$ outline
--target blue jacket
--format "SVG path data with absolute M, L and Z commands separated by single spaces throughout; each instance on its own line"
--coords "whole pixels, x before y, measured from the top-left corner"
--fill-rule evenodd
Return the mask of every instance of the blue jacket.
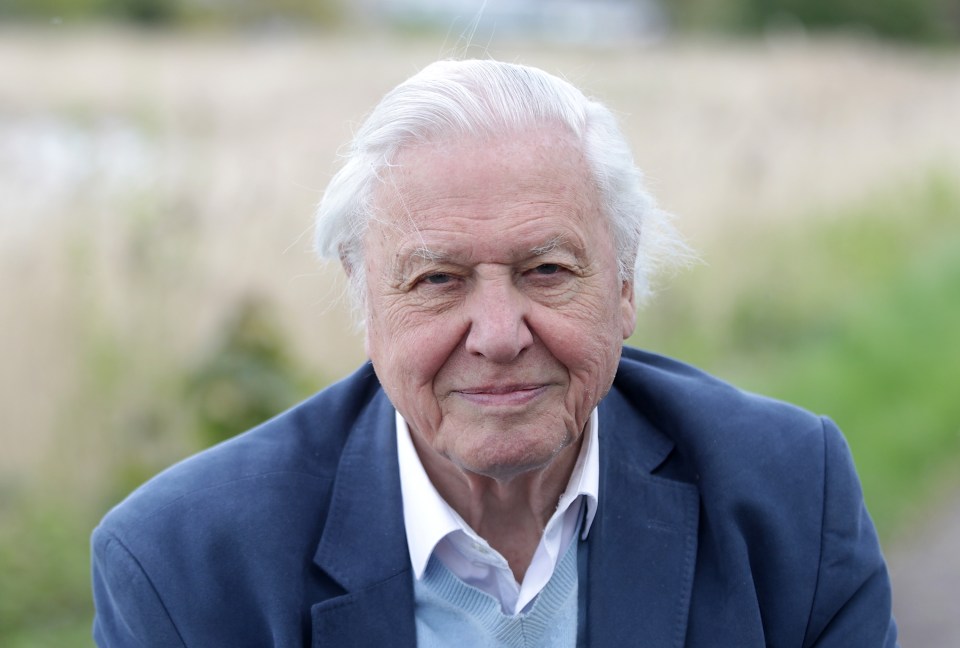
M 599 509 L 587 541 L 586 629 L 589 646 L 849 648 L 896 645 L 888 575 L 847 446 L 834 424 L 789 405 L 747 394 L 679 362 L 626 348 L 612 389 L 599 406 L 601 475 Z M 350 377 L 253 430 L 173 466 L 137 490 L 106 516 L 93 535 L 94 636 L 101 646 L 262 646 L 415 647 L 412 576 L 404 532 L 393 410 L 368 363 Z

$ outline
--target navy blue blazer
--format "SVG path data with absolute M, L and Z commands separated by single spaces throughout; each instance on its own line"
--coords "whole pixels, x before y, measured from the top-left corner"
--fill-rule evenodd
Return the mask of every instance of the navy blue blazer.
M 587 541 L 586 629 L 589 646 L 855 648 L 897 645 L 888 575 L 847 446 L 833 423 L 792 406 L 741 392 L 682 363 L 627 348 L 611 391 L 599 405 L 601 480 L 598 512 Z M 141 487 L 107 515 L 93 534 L 94 635 L 100 646 L 258 646 L 415 647 L 412 573 L 406 545 L 397 462 L 393 409 L 368 364 L 348 378 L 255 429 L 171 467 Z

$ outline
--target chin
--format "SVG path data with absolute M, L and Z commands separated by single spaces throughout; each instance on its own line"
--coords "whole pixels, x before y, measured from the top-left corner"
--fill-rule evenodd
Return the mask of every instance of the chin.
M 461 469 L 499 481 L 508 481 L 523 474 L 541 470 L 549 466 L 562 450 L 569 445 L 569 439 L 565 439 L 561 442 L 538 439 L 535 443 L 519 448 L 514 444 L 508 444 L 510 447 L 497 447 L 493 444 L 489 444 L 454 461 Z

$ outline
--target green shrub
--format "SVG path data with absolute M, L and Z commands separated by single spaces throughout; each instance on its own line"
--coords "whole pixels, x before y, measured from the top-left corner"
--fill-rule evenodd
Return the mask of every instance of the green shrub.
M 191 403 L 197 437 L 202 446 L 212 445 L 255 426 L 288 408 L 303 398 L 316 386 L 293 361 L 285 336 L 272 317 L 268 303 L 253 296 L 241 301 L 227 320 L 211 352 L 189 370 L 185 383 L 187 403 Z

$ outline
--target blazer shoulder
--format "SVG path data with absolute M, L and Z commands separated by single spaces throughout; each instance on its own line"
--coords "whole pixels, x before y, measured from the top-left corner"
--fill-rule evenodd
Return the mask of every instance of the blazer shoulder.
M 300 645 L 309 631 L 310 605 L 343 593 L 343 588 L 314 564 L 323 538 L 342 536 L 343 506 L 337 523 L 338 492 L 365 489 L 371 480 L 364 474 L 354 480 L 354 489 L 340 487 L 345 473 L 355 473 L 389 445 L 393 410 L 368 364 L 353 375 L 252 430 L 176 464 L 143 485 L 105 516 L 91 538 L 97 633 L 115 643 L 127 645 L 124 618 L 128 616 L 150 627 L 165 627 L 185 645 Z M 373 515 L 365 508 L 360 515 Z
M 248 431 L 178 462 L 141 485 L 104 517 L 100 527 L 119 533 L 142 527 L 155 517 L 162 519 L 174 509 L 193 507 L 198 501 L 227 503 L 235 495 L 243 493 L 248 507 L 256 507 L 256 499 L 267 499 L 279 488 L 295 484 L 316 496 L 328 489 L 336 473 L 341 451 L 356 421 L 364 410 L 385 399 L 371 366 L 367 363 L 351 376 L 328 387 L 301 403 Z M 207 513 L 216 515 L 216 510 L 207 509 Z M 273 488 L 261 488 L 268 483 Z
M 845 440 L 833 421 L 793 405 L 747 392 L 681 362 L 632 349 L 625 349 L 614 385 L 621 403 L 625 399 L 637 414 L 640 423 L 654 428 L 675 444 L 665 467 L 677 462 L 683 466 L 682 476 L 695 482 L 699 497 L 698 541 L 701 600 L 720 595 L 730 605 L 759 611 L 764 632 L 794 645 L 810 645 L 819 638 L 832 645 L 889 645 L 896 631 L 890 620 L 889 584 L 873 526 L 866 511 L 856 471 Z M 694 626 L 691 632 L 709 641 L 716 641 L 716 618 Z M 708 618 L 714 611 L 701 607 L 694 610 L 696 619 Z
M 751 476 L 759 479 L 787 471 L 792 473 L 821 473 L 827 443 L 840 434 L 828 420 L 792 404 L 745 391 L 687 364 L 659 355 L 625 347 L 614 385 L 641 414 L 674 442 L 687 463 L 697 474 L 698 479 L 714 477 L 727 483 L 727 489 L 736 482 L 729 479 L 735 474 L 749 483 Z

